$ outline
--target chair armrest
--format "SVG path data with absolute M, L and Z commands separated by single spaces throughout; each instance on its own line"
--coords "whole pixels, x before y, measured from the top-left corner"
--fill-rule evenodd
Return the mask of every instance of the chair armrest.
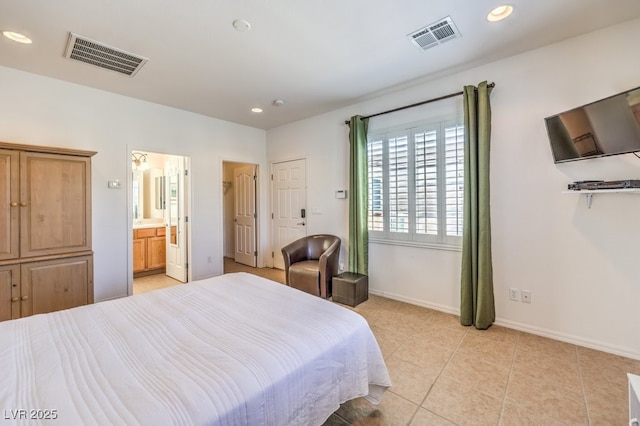
M 340 239 L 336 239 L 320 257 L 319 262 L 320 277 L 322 282 L 325 282 L 331 280 L 333 276 L 337 275 L 339 268 L 339 263 L 340 247 L 341 243 Z M 324 284 L 321 288 L 321 293 L 326 291 Z M 321 294 L 321 297 L 327 298 L 327 294 Z

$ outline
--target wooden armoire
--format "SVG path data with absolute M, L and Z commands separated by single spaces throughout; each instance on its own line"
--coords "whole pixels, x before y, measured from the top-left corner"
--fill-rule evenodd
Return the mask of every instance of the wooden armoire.
M 93 303 L 93 257 L 91 237 L 91 158 L 96 152 L 78 150 L 13 144 L 0 142 L 0 267 L 0 321 L 60 310 Z

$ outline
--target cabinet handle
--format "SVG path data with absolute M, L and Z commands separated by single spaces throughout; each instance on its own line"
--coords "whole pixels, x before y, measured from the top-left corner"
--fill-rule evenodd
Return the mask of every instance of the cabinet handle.
M 18 203 L 14 201 L 15 202 L 11 202 L 10 205 L 12 207 L 17 207 L 18 205 Z
M 29 296 L 23 296 L 22 295 L 21 300 L 26 301 L 24 300 L 28 300 Z
M 27 206 L 27 203 L 23 201 L 23 202 L 20 203 L 20 206 L 23 207 Z
M 19 299 L 16 297 L 14 297 L 10 300 L 13 302 L 17 302 Z

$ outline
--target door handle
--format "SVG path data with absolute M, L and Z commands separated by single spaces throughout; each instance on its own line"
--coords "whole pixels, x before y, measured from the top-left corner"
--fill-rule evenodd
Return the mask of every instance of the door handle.
M 297 223 L 297 225 L 303 225 L 304 227 L 305 223 L 306 222 L 300 222 L 302 223 Z

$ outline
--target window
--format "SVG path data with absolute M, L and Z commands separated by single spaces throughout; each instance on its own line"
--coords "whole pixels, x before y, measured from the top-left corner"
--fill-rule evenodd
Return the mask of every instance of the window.
M 369 235 L 372 241 L 385 241 L 416 245 L 436 246 L 443 248 L 460 246 L 462 236 L 464 148 L 464 127 L 459 121 L 447 121 L 430 124 L 421 124 L 414 127 L 398 130 L 383 130 L 368 136 L 368 191 L 369 195 L 368 216 Z

